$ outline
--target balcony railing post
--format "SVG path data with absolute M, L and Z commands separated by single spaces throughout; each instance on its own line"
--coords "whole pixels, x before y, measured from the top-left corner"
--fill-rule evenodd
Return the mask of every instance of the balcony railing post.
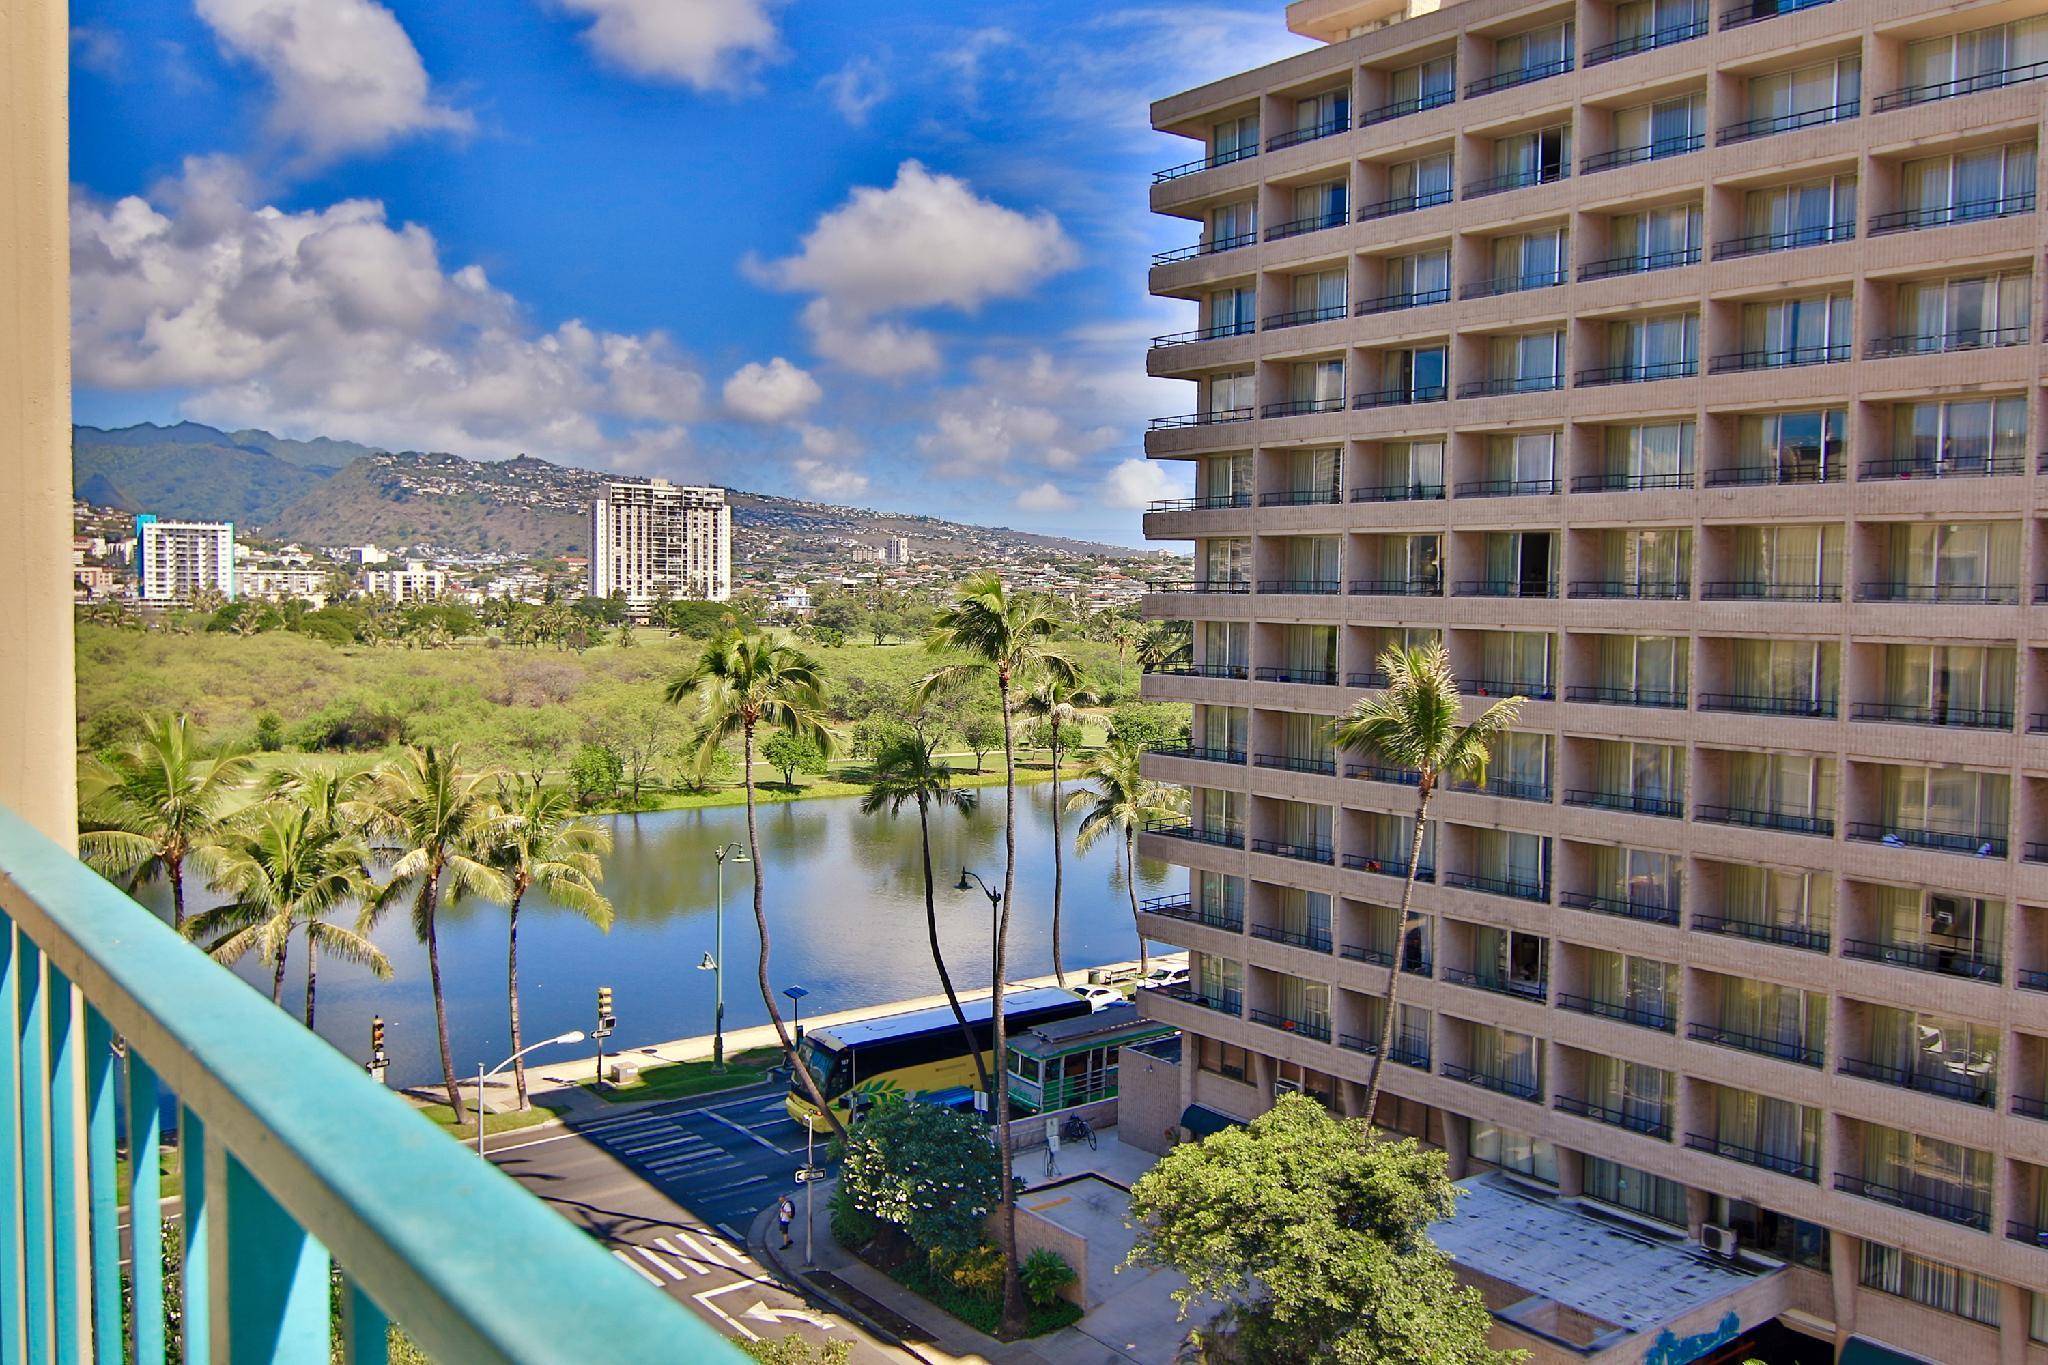
M 20 1177 L 25 1168 L 20 1141 L 20 1085 L 15 1022 L 19 1008 L 17 935 L 11 921 L 0 913 L 0 1363 L 18 1365 L 25 1357 L 24 1245 L 22 1241 L 23 1189 Z
M 214 1237 L 215 1209 L 206 1172 L 210 1144 L 204 1119 L 181 1104 L 176 1118 L 179 1145 L 182 1231 L 180 1290 L 182 1295 L 180 1326 L 184 1360 L 211 1360 L 212 1304 L 208 1287 L 213 1274 L 209 1247 Z
M 116 1163 L 117 1077 L 111 1027 L 99 1011 L 86 1004 L 84 1033 L 87 1164 L 95 1358 L 116 1361 L 122 1358 L 122 1328 Z
M 86 1359 L 90 1352 L 90 1252 L 86 1221 L 84 1092 L 82 1003 L 72 985 L 52 965 L 46 968 L 49 1063 L 46 1091 L 49 1104 L 51 1169 L 52 1313 L 57 1362 L 66 1365 Z
M 164 1340 L 163 1251 L 161 1208 L 161 1103 L 155 1074 L 132 1044 L 126 1049 L 128 1142 L 131 1170 L 130 1220 L 134 1365 L 164 1365 L 166 1357 Z
M 218 1328 L 225 1333 L 227 1365 L 277 1361 L 319 1363 L 328 1352 L 330 1259 L 327 1252 L 285 1210 L 237 1158 L 217 1145 L 209 1152 L 208 1177 L 224 1213 L 211 1251 L 215 1276 L 212 1288 Z
M 42 951 L 23 933 L 16 943 L 18 1010 L 13 1023 L 19 1043 L 17 1074 L 20 1098 L 20 1171 L 22 1182 L 22 1255 L 26 1359 L 31 1362 L 51 1359 L 54 1353 L 50 1308 L 53 1292 L 49 1133 L 47 1011 L 48 990 Z

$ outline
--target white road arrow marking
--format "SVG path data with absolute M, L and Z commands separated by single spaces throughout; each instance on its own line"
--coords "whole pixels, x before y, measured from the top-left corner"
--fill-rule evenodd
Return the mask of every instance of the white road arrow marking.
M 757 1333 L 740 1322 L 718 1305 L 711 1302 L 714 1297 L 737 1290 L 752 1289 L 751 1283 L 745 1280 L 737 1280 L 731 1283 L 705 1291 L 694 1296 L 696 1302 L 723 1321 L 734 1330 L 749 1339 L 757 1341 L 761 1339 Z
M 798 1320 L 820 1329 L 828 1329 L 831 1325 L 827 1319 L 805 1310 L 770 1308 L 764 1301 L 758 1301 L 744 1313 L 747 1318 L 771 1324 L 783 1320 Z

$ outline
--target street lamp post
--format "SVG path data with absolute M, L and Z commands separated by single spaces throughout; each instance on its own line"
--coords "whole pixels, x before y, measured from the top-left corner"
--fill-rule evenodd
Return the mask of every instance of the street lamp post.
M 954 890 L 964 892 L 978 887 L 989 899 L 991 910 L 991 980 L 991 1028 L 996 1007 L 997 965 L 1000 959 L 999 948 L 999 912 L 1003 893 L 963 866 Z M 994 1122 L 994 1096 L 993 1091 L 986 1098 L 990 1119 Z
M 781 992 L 792 1001 L 794 1016 L 794 1029 L 796 1041 L 801 1044 L 803 1038 L 803 1029 L 801 1019 L 801 1002 L 810 992 L 800 985 L 793 985 Z
M 580 1030 L 571 1030 L 555 1037 L 538 1042 L 523 1048 L 486 1072 L 482 1062 L 478 1062 L 478 1077 L 476 1098 L 477 1150 L 480 1158 L 485 1157 L 485 1109 L 483 1097 L 484 1086 L 488 1076 L 497 1074 L 520 1058 L 540 1048 L 553 1045 L 566 1045 L 583 1041 L 586 1035 Z
M 721 1074 L 725 1069 L 723 1026 L 724 1015 L 723 982 L 724 943 L 723 922 L 723 870 L 729 856 L 735 863 L 745 864 L 751 861 L 745 847 L 737 841 L 730 841 L 713 852 L 716 863 L 716 915 L 715 950 L 699 968 L 713 971 L 715 979 L 715 1005 L 713 1071 Z

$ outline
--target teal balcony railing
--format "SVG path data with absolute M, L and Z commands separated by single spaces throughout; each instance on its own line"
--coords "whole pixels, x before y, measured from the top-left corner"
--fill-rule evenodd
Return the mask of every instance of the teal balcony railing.
M 181 1197 L 179 1338 L 184 1361 L 293 1362 L 386 1362 L 388 1325 L 395 1321 L 433 1360 L 454 1362 L 587 1362 L 596 1332 L 607 1360 L 741 1361 L 742 1357 L 711 1328 L 615 1261 L 603 1248 L 430 1123 L 350 1061 L 9 811 L 0 812 L 0 1362 L 132 1361 L 154 1365 L 167 1359 L 162 1197 Z M 132 1170 L 132 1311 L 124 1315 L 116 1156 L 125 1150 Z M 181 1171 L 175 1192 L 161 1188 L 163 1097 L 175 1096 Z M 343 1283 L 340 1327 L 331 1326 L 330 1291 L 337 1267 Z

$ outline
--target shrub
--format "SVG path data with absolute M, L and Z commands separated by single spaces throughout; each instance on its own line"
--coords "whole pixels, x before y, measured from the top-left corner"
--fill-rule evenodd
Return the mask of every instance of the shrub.
M 1063 1289 L 1077 1279 L 1077 1272 L 1063 1256 L 1045 1247 L 1031 1252 L 1022 1262 L 1019 1271 L 1027 1297 L 1034 1304 L 1043 1307 L 1051 1305 Z
M 254 733 L 255 747 L 263 752 L 275 752 L 282 748 L 284 740 L 283 722 L 275 713 L 266 712 L 257 718 Z
M 874 1241 L 882 1227 L 881 1221 L 857 1206 L 848 1190 L 843 1185 L 834 1192 L 829 1204 L 830 1226 L 832 1237 L 842 1246 L 858 1249 Z
M 984 1242 L 966 1251 L 958 1253 L 941 1248 L 934 1248 L 930 1257 L 933 1268 L 943 1274 L 963 1292 L 993 1302 L 1000 1300 L 1003 1283 L 1003 1265 L 1000 1250 L 993 1243 Z
M 965 1256 L 983 1242 L 982 1221 L 996 1204 L 1001 1181 L 997 1154 L 983 1123 L 971 1116 L 923 1103 L 877 1103 L 845 1139 L 841 1187 L 857 1207 L 897 1229 L 922 1251 L 944 1248 L 956 1256 Z

